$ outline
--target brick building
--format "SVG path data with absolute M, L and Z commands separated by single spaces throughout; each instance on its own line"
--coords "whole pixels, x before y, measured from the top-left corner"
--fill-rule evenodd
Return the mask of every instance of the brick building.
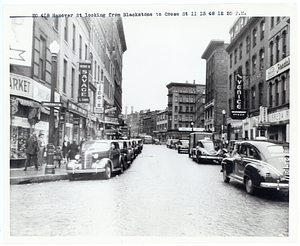
M 206 99 L 205 110 L 205 117 L 204 126 L 205 130 L 211 131 L 215 133 L 214 135 L 215 139 L 221 139 L 221 136 L 224 130 L 224 111 L 226 114 L 227 104 L 227 69 L 228 55 L 226 51 L 228 44 L 226 44 L 221 40 L 211 40 L 203 54 L 201 58 L 206 60 L 206 88 L 205 95 Z

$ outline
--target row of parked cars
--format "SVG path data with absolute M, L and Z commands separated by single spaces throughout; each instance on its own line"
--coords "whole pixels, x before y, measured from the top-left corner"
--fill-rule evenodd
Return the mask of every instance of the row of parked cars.
M 244 140 L 240 141 L 234 140 L 230 141 L 226 149 L 222 147 L 217 149 L 212 138 L 209 134 L 192 133 L 189 139 L 176 140 L 173 148 L 177 149 L 179 153 L 185 151 L 188 153 L 189 157 L 198 163 L 216 163 L 221 165 L 221 170 L 223 177 L 223 181 L 227 184 L 230 180 L 234 180 L 243 184 L 248 194 L 255 194 L 257 190 L 263 188 L 268 189 L 285 190 L 289 190 L 289 171 L 290 167 L 289 160 L 289 143 L 281 141 L 276 141 L 268 140 L 263 138 L 258 140 Z
M 79 153 L 75 157 L 75 159 L 69 160 L 66 166 L 67 171 L 68 175 L 70 181 L 72 181 L 77 177 L 84 175 L 88 175 L 103 174 L 105 179 L 109 179 L 113 173 L 122 173 L 129 168 L 135 158 L 142 152 L 143 148 L 143 143 L 142 139 L 133 139 L 127 140 L 91 140 L 84 143 Z

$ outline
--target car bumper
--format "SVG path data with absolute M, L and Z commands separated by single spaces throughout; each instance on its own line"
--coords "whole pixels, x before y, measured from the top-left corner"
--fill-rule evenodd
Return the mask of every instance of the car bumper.
M 220 161 L 224 158 L 218 156 L 214 156 L 204 155 L 205 156 L 202 155 L 198 157 L 201 158 L 203 160 L 213 160 Z M 197 158 L 197 156 L 195 155 L 193 155 L 193 158 Z
M 270 188 L 280 190 L 285 189 L 289 189 L 289 184 L 287 183 L 272 183 L 262 182 L 260 185 L 260 187 L 265 188 Z
M 75 174 L 86 173 L 100 173 L 105 172 L 105 168 L 95 168 L 91 169 L 67 169 L 67 173 Z

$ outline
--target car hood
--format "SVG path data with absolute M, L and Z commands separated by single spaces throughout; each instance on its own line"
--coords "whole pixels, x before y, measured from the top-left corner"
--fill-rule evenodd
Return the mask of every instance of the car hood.
M 201 148 L 202 153 L 206 154 L 207 155 L 214 156 L 218 155 L 218 152 L 214 150 L 207 150 L 203 148 Z

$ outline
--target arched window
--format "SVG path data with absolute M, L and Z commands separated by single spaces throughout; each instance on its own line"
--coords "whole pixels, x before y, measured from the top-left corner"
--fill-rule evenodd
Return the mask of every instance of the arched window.
M 256 108 L 255 107 L 255 87 L 254 85 L 251 89 L 251 97 L 252 109 Z
M 287 36 L 287 32 L 285 30 L 282 34 L 282 59 L 286 57 L 287 53 L 286 55 L 287 50 L 286 50 L 287 48 L 286 43 L 287 39 L 286 41 Z
M 252 60 L 252 74 L 255 74 L 256 72 L 256 62 L 257 64 L 256 59 L 256 55 L 253 55 Z
M 282 80 L 282 104 L 285 104 L 286 102 L 286 79 L 283 75 Z
M 256 45 L 257 33 L 257 29 L 256 27 L 253 31 L 253 47 L 257 46 Z
M 262 48 L 259 53 L 260 61 L 260 69 L 261 71 L 264 67 L 264 49 Z
M 271 108 L 273 105 L 273 96 L 272 91 L 273 87 L 272 86 L 272 82 L 270 82 L 269 85 L 269 107 Z
M 273 41 L 271 41 L 269 46 L 270 50 L 270 66 L 272 66 L 274 61 L 274 57 L 273 50 L 274 45 Z
M 265 20 L 262 20 L 260 24 L 260 35 L 261 41 L 264 37 L 265 31 Z
M 247 36 L 246 41 L 246 52 L 249 53 L 250 49 L 250 38 L 251 37 Z
M 249 76 L 250 74 L 250 68 L 249 61 L 246 61 L 245 64 L 246 72 L 246 76 Z
M 262 106 L 263 104 L 263 84 L 261 81 L 259 84 L 259 91 L 258 89 L 259 95 L 259 106 Z
M 278 106 L 279 104 L 279 81 L 277 80 L 275 80 L 275 105 Z
M 276 63 L 279 62 L 279 56 L 280 52 L 279 45 L 279 41 L 280 39 L 278 35 L 276 38 Z
M 241 61 L 242 57 L 242 52 L 243 44 L 242 42 L 239 46 L 239 58 Z

